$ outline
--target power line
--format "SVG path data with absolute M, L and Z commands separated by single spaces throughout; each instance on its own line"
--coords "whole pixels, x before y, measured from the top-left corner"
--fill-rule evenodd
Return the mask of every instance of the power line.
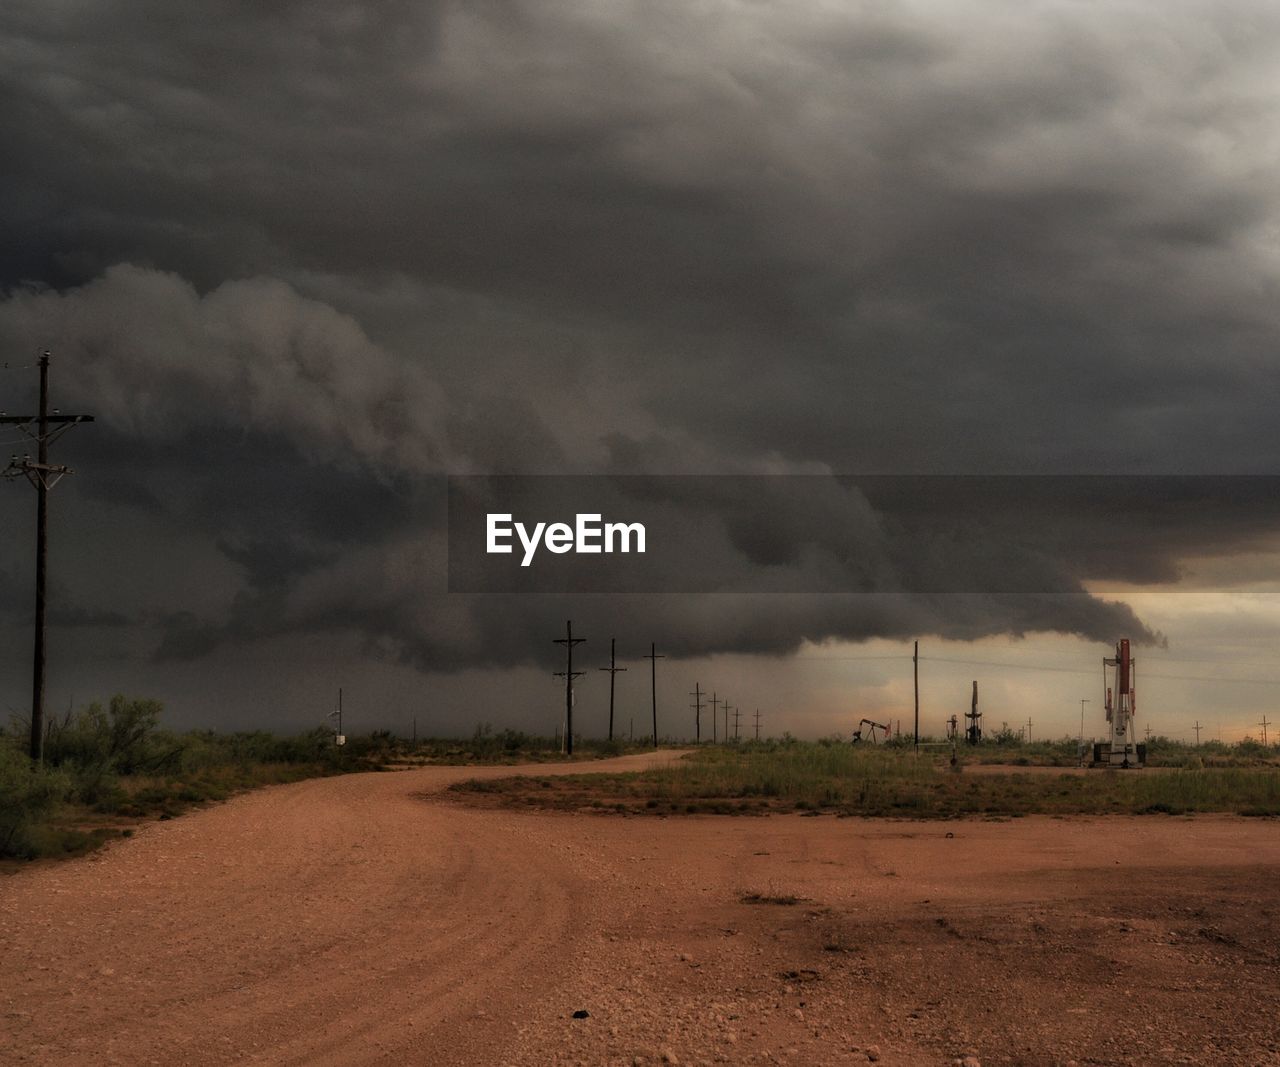
M 969 666 L 986 666 L 1042 672 L 1076 674 L 1093 676 L 1095 672 L 1091 670 L 999 661 L 953 658 L 932 656 L 920 656 L 922 661 Z M 1271 685 L 1280 686 L 1280 678 L 1249 678 L 1222 676 L 1203 676 L 1168 674 L 1148 671 L 1144 671 L 1144 678 L 1149 679 L 1170 680 L 1213 683 L 1229 683 Z

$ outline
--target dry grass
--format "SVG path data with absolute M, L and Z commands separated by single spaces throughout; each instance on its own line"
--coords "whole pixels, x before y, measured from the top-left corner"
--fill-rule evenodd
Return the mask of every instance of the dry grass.
M 489 796 L 505 804 L 650 814 L 762 814 L 777 810 L 850 815 L 943 818 L 966 816 L 1013 817 L 1029 814 L 1125 814 L 1217 812 L 1272 816 L 1280 815 L 1280 767 L 1196 768 L 1079 774 L 1026 773 L 967 775 L 929 757 L 915 758 L 909 751 L 834 744 L 798 743 L 703 749 L 672 765 L 633 774 L 594 774 L 552 778 L 471 780 L 452 787 L 458 793 Z

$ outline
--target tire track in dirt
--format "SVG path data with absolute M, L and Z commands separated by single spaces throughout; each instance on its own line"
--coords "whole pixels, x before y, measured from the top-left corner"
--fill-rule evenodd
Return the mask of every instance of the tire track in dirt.
M 511 775 L 505 768 L 444 768 L 319 780 L 261 791 L 147 830 L 83 861 L 33 867 L 0 882 L 0 1062 L 78 1064 L 548 1064 L 717 1063 L 866 1064 L 874 1051 L 879 1067 L 947 1064 L 970 1050 L 988 1067 L 1049 1063 L 1280 1063 L 1280 1037 L 1257 1005 L 1279 996 L 1280 910 L 1272 905 L 1280 857 L 1276 822 L 1225 817 L 1130 817 L 929 823 L 796 816 L 647 818 L 483 809 L 428 796 L 459 777 Z M 525 768 L 537 775 L 599 768 L 600 764 Z M 1117 999 L 1142 1008 L 1117 1020 L 1108 1009 Z M 611 762 L 615 770 L 641 765 L 645 758 Z
M 485 1044 L 507 1035 L 469 1020 L 512 1018 L 539 989 L 527 976 L 553 977 L 561 966 L 580 878 L 561 858 L 545 830 L 447 805 L 424 803 L 419 796 L 467 776 L 582 772 L 576 764 L 508 768 L 444 768 L 322 779 L 258 791 L 171 822 L 156 824 L 86 860 L 33 868 L 0 882 L 0 972 L 10 976 L 0 997 L 0 1059 L 38 1063 L 272 1063 L 361 1064 L 414 1056 L 431 1063 L 482 1062 Z M 591 769 L 630 769 L 671 757 L 667 752 L 589 765 Z

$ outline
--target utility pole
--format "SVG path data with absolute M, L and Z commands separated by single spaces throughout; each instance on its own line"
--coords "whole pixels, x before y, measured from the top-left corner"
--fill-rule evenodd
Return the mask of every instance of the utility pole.
M 573 707 L 573 683 L 575 678 L 582 676 L 585 672 L 573 672 L 572 653 L 575 645 L 585 643 L 586 639 L 573 637 L 571 620 L 568 620 L 566 626 L 566 638 L 552 640 L 556 644 L 563 644 L 566 648 L 566 670 L 562 672 L 555 672 L 554 677 L 565 677 L 566 695 L 566 732 L 565 736 L 566 754 L 571 756 L 573 751 L 572 711 Z
M 918 756 L 919 748 L 919 694 L 918 673 L 919 643 L 917 639 L 914 643 L 913 654 L 914 709 L 914 751 Z
M 1085 748 L 1083 740 L 1083 735 L 1085 716 L 1085 704 L 1091 701 L 1087 698 L 1080 699 L 1081 709 L 1080 730 L 1079 741 L 1079 760 L 1082 767 L 1084 763 L 1084 758 Z
M 695 742 L 700 744 L 700 717 L 701 711 L 705 705 L 701 697 L 701 692 L 699 684 L 695 682 L 695 692 L 691 694 L 694 698 L 694 702 L 691 706 L 695 711 Z
M 1029 745 L 1031 742 L 1031 733 L 1032 721 L 1030 717 L 1029 717 L 1026 724 L 1026 741 Z
M 740 713 L 741 715 L 740 709 L 736 708 L 734 710 L 734 740 L 736 743 L 739 739 Z
M 1199 747 L 1200 743 L 1200 731 L 1202 728 L 1197 719 L 1193 727 L 1196 735 L 1196 746 Z
M 1148 722 L 1145 727 L 1145 737 L 1147 741 L 1150 741 L 1151 735 L 1151 726 Z
M 627 668 L 617 668 L 616 663 L 616 638 L 611 638 L 611 657 L 610 666 L 599 668 L 599 670 L 610 672 L 609 711 L 608 740 L 613 741 L 614 725 L 614 696 L 616 673 L 625 672 Z
M 755 739 L 758 743 L 760 734 L 760 712 L 758 707 L 755 712 Z
M 6 479 L 24 475 L 37 492 L 36 569 L 30 757 L 39 763 L 43 757 L 45 657 L 48 493 L 63 476 L 73 473 L 69 466 L 49 464 L 48 446 L 75 424 L 94 421 L 91 415 L 63 415 L 56 408 L 50 415 L 48 403 L 48 383 L 50 354 L 46 349 L 39 358 L 39 409 L 36 415 L 11 416 L 0 412 L 0 424 L 14 425 L 37 444 L 37 459 L 33 463 L 28 454 L 19 459 L 16 453 L 2 474 Z
M 345 745 L 345 736 L 343 733 L 343 703 L 342 699 L 343 691 L 340 686 L 338 690 L 337 705 L 335 711 L 330 714 L 329 719 L 336 720 L 335 739 L 335 745 L 340 746 Z
M 714 745 L 717 741 L 717 711 L 718 707 L 721 702 L 717 697 L 713 689 L 713 695 L 710 701 L 712 712 L 713 740 Z
M 724 729 L 725 743 L 727 744 L 729 740 L 729 713 L 731 706 L 725 698 L 722 702 L 722 707 L 724 718 Z
M 1264 747 L 1267 747 L 1268 741 L 1267 729 L 1270 724 L 1264 713 L 1264 717 L 1258 725 L 1262 726 L 1263 734 L 1263 743 Z
M 653 721 L 653 746 L 656 751 L 658 747 L 657 707 L 656 698 L 656 659 L 661 658 L 666 658 L 665 655 L 656 654 L 656 643 L 651 643 L 651 653 L 642 658 L 650 658 L 651 664 L 652 703 Z

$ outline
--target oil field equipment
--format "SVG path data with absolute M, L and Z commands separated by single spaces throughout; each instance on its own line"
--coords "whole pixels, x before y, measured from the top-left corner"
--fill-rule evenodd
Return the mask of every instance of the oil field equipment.
M 972 693 L 972 702 L 970 711 L 965 714 L 966 724 L 965 739 L 968 744 L 979 744 L 982 738 L 981 713 L 978 709 L 978 682 L 974 679 Z
M 946 722 L 946 737 L 948 742 L 954 742 L 958 734 L 958 718 L 954 713 Z
M 860 723 L 858 729 L 854 731 L 851 743 L 858 743 L 862 741 L 864 727 L 868 730 L 869 735 L 868 739 L 873 743 L 877 742 L 876 730 L 883 731 L 883 736 L 887 740 L 890 735 L 890 728 L 888 724 L 882 724 L 863 718 Z
M 1114 658 L 1103 658 L 1104 673 L 1105 713 L 1109 729 L 1109 740 L 1094 744 L 1094 765 L 1124 769 L 1141 767 L 1145 764 L 1146 746 L 1137 743 L 1134 722 L 1136 705 L 1135 700 L 1135 661 L 1131 656 L 1129 639 L 1123 639 L 1118 642 Z

